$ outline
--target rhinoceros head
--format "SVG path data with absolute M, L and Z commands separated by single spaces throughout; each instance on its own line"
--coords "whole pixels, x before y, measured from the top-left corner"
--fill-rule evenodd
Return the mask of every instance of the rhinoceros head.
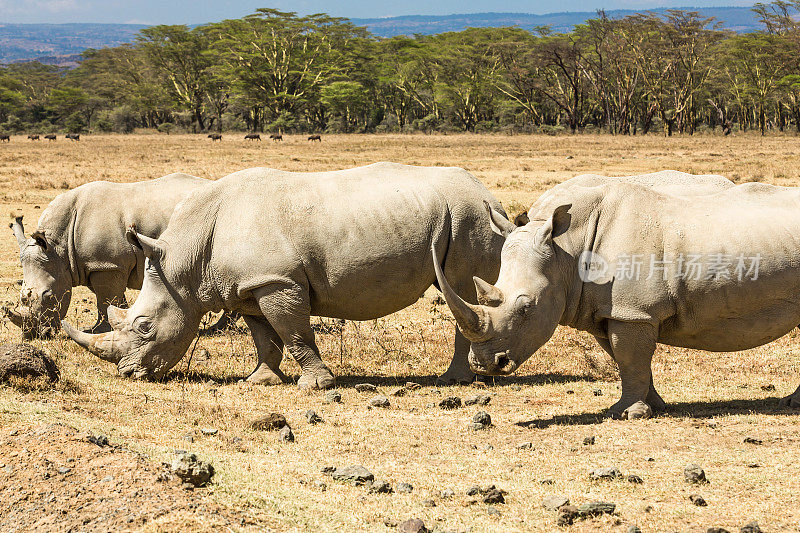
M 201 315 L 187 297 L 187 289 L 179 286 L 170 280 L 168 261 L 169 252 L 165 243 L 128 230 L 126 236 L 131 243 L 143 250 L 146 259 L 143 286 L 133 305 L 128 310 L 109 305 L 108 314 L 112 332 L 100 334 L 90 334 L 79 331 L 65 321 L 61 321 L 65 332 L 77 343 L 102 359 L 115 363 L 121 376 L 159 380 L 183 357 L 197 331 Z
M 6 310 L 8 318 L 16 325 L 22 328 L 25 339 L 50 337 L 58 328 L 59 322 L 66 314 L 71 300 L 72 277 L 69 270 L 69 266 L 48 241 L 44 233 L 38 230 L 32 234 L 30 240 L 25 237 L 21 216 L 15 218 L 10 226 L 18 242 L 23 273 L 23 281 L 20 297 L 20 305 L 15 309 Z
M 551 337 L 563 314 L 567 302 L 566 281 L 569 277 L 557 255 L 553 239 L 554 234 L 568 225 L 568 204 L 556 209 L 552 217 L 546 221 L 531 221 L 528 225 L 515 229 L 509 224 L 503 230 L 507 237 L 501 253 L 501 266 L 497 284 L 493 285 L 477 277 L 474 278 L 479 304 L 473 305 L 462 299 L 450 286 L 434 254 L 435 270 L 439 286 L 462 332 L 471 343 L 469 363 L 475 373 L 489 375 L 504 375 L 512 373 Z

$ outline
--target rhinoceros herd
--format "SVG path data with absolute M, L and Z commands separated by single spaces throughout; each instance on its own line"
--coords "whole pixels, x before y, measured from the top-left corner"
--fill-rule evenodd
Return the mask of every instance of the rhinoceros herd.
M 762 345 L 784 335 L 800 322 L 800 190 L 753 183 L 738 186 L 718 175 L 697 176 L 671 171 L 619 178 L 588 175 L 575 177 L 546 192 L 527 212 L 528 224 L 519 228 L 510 222 L 501 205 L 477 179 L 462 169 L 381 163 L 348 170 L 316 173 L 296 173 L 260 168 L 238 171 L 214 182 L 178 173 L 137 184 L 90 183 L 58 196 L 42 214 L 37 230 L 26 238 L 20 217 L 10 224 L 19 244 L 24 278 L 20 305 L 6 314 L 30 336 L 50 335 L 61 326 L 74 341 L 102 359 L 115 363 L 121 375 L 160 380 L 185 354 L 205 314 L 222 310 L 242 314 L 253 336 L 259 363 L 247 381 L 273 385 L 288 381 L 280 368 L 284 347 L 301 367 L 300 388 L 328 388 L 335 379 L 319 355 L 310 316 L 371 321 L 413 304 L 432 284 L 440 289 L 457 322 L 453 362 L 439 380 L 445 383 L 469 382 L 478 374 L 505 375 L 513 372 L 552 336 L 558 324 L 589 332 L 619 364 L 623 396 L 609 411 L 615 417 L 638 418 L 666 408 L 653 383 L 650 365 L 656 343 L 718 351 L 735 351 Z M 89 331 L 79 331 L 65 319 L 72 287 L 86 285 L 97 295 L 98 321 Z M 125 287 L 142 288 L 132 307 L 126 309 Z M 800 408 L 800 388 L 782 402 Z

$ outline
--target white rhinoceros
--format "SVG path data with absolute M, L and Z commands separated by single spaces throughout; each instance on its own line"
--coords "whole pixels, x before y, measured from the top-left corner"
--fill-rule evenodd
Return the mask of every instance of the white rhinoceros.
M 37 228 L 28 240 L 25 235 L 21 217 L 17 217 L 10 225 L 19 244 L 23 276 L 20 306 L 16 309 L 6 309 L 10 321 L 22 328 L 26 338 L 49 336 L 57 330 L 69 307 L 73 286 L 88 286 L 97 297 L 98 319 L 92 331 L 110 331 L 106 310 L 109 304 L 125 305 L 125 288 L 141 288 L 144 270 L 144 257 L 141 251 L 130 245 L 125 238 L 126 229 L 132 224 L 144 235 L 157 238 L 165 228 L 173 209 L 191 191 L 212 182 L 202 178 L 176 173 L 152 180 L 134 183 L 90 182 L 57 196 L 42 213 Z
M 476 302 L 472 276 L 496 277 L 504 237 L 490 229 L 489 208 L 499 217 L 505 216 L 499 203 L 470 173 L 458 168 L 420 167 L 381 163 L 348 170 L 314 173 L 293 173 L 261 168 L 237 172 L 193 192 L 175 210 L 166 230 L 158 240 L 130 231 L 129 240 L 142 248 L 148 260 L 142 292 L 127 312 L 110 305 L 109 314 L 113 332 L 93 335 L 79 332 L 64 322 L 65 331 L 79 344 L 104 359 L 116 363 L 121 375 L 159 379 L 185 355 L 201 316 L 210 310 L 233 309 L 242 313 L 254 337 L 259 364 L 247 380 L 264 383 L 281 383 L 286 379 L 279 368 L 284 345 L 301 367 L 300 388 L 324 388 L 334 385 L 334 376 L 321 360 L 310 322 L 310 315 L 356 320 L 372 320 L 412 305 L 435 280 L 434 263 L 428 252 L 435 243 L 445 270 L 466 298 Z M 448 381 L 472 380 L 467 361 L 468 341 L 457 331 L 454 361 L 442 378 Z
M 540 204 L 538 214 L 548 214 L 518 229 L 507 226 L 508 236 L 502 251 L 500 273 L 495 286 L 476 278 L 480 306 L 464 301 L 446 281 L 446 274 L 436 267 L 438 282 L 463 334 L 472 342 L 468 362 L 480 374 L 505 375 L 514 371 L 551 337 L 558 324 L 590 332 L 618 364 L 622 383 L 622 398 L 609 410 L 612 416 L 635 418 L 666 407 L 653 385 L 650 362 L 657 343 L 714 351 L 735 351 L 757 347 L 780 337 L 800 324 L 800 234 L 800 189 L 750 183 L 705 196 L 685 197 L 663 194 L 641 186 L 621 182 L 588 188 L 575 187 Z M 800 408 L 800 388 L 782 402 Z

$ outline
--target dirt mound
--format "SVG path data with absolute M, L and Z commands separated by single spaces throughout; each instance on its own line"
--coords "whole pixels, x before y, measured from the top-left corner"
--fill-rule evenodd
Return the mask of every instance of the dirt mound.
M 223 527 L 232 530 L 265 529 L 264 517 L 249 514 L 243 510 L 226 508 L 212 502 L 210 492 L 204 489 L 188 490 L 181 488 L 181 480 L 171 474 L 167 466 L 149 461 L 145 456 L 118 446 L 108 445 L 106 438 L 85 433 L 61 424 L 52 424 L 16 431 L 4 429 L 0 441 L 0 531 L 116 531 L 137 530 L 143 527 L 167 531 L 205 531 Z
M 0 382 L 8 382 L 14 385 L 23 385 L 33 388 L 46 388 L 59 380 L 60 374 L 55 362 L 42 351 L 29 344 L 10 344 L 0 344 Z

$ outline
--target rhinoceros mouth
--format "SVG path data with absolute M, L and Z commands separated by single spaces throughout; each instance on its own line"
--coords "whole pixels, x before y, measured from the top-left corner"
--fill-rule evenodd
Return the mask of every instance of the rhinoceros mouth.
M 474 351 L 470 351 L 468 359 L 470 365 L 472 369 L 476 374 L 485 375 L 507 375 L 513 373 L 518 367 L 518 363 L 509 357 L 509 349 L 489 355 L 485 358 L 477 356 Z

